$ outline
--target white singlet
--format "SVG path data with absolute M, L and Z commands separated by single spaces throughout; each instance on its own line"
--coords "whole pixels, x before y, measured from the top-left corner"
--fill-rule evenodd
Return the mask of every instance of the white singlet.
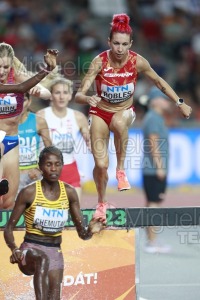
M 75 160 L 74 156 L 75 148 L 76 147 L 75 142 L 77 139 L 80 132 L 80 129 L 78 125 L 76 120 L 74 111 L 72 109 L 68 108 L 67 109 L 67 113 L 65 117 L 61 118 L 56 116 L 53 112 L 51 107 L 48 107 L 44 109 L 44 114 L 45 120 L 46 120 L 50 131 L 50 135 L 53 145 L 60 149 L 63 155 L 64 161 L 64 165 L 73 163 Z

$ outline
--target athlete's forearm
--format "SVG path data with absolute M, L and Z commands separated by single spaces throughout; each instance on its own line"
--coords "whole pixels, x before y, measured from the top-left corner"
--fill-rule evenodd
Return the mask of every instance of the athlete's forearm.
M 77 92 L 75 96 L 75 102 L 81 104 L 88 104 L 89 99 L 90 97 L 86 95 L 81 92 Z
M 6 227 L 4 231 L 4 238 L 7 245 L 10 249 L 12 251 L 17 248 L 16 244 L 15 243 L 13 232 L 13 231 L 10 227 Z
M 21 83 L 17 84 L 10 84 L 0 85 L 0 92 L 3 93 L 24 93 L 26 92 L 39 83 L 42 79 L 48 75 L 49 71 L 45 69 L 43 69 L 35 75 L 27 80 Z

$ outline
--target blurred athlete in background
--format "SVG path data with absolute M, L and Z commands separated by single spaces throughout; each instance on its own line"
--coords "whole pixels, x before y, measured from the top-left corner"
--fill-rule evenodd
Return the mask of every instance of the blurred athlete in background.
M 70 80 L 63 78 L 57 78 L 50 83 L 50 89 L 51 93 L 50 102 L 50 106 L 39 111 L 37 113 L 39 116 L 44 117 L 48 125 L 50 132 L 50 137 L 52 141 L 52 144 L 59 148 L 62 151 L 64 160 L 64 165 L 60 176 L 60 180 L 64 181 L 74 186 L 77 192 L 79 197 L 79 201 L 81 201 L 81 182 L 80 175 L 75 157 L 75 152 L 76 142 L 80 140 L 78 135 L 81 134 L 87 145 L 90 150 L 90 138 L 88 124 L 87 119 L 84 114 L 76 110 L 69 108 L 68 105 L 72 98 L 73 88 L 73 84 Z
M 29 93 L 25 93 L 24 98 L 23 110 L 21 115 L 18 128 L 19 140 L 19 158 L 20 180 L 19 185 L 18 192 L 24 187 L 29 184 L 41 178 L 41 174 L 38 165 L 38 157 L 41 150 L 41 143 L 46 147 L 52 145 L 51 139 L 50 139 L 48 126 L 46 120 L 43 118 L 30 111 L 30 106 L 32 101 Z M 43 143 L 40 142 L 43 141 Z

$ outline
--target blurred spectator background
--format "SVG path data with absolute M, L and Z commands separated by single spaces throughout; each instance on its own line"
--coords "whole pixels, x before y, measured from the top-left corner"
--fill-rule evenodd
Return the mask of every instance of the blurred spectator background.
M 193 108 L 193 114 L 189 121 L 184 120 L 177 109 L 174 110 L 174 115 L 169 117 L 169 126 L 186 126 L 198 126 L 200 119 L 200 0 L 101 0 L 46 0 L 40 1 L 12 0 L 8 1 L 2 0 L 0 4 L 0 42 L 4 41 L 12 45 L 16 55 L 26 66 L 28 70 L 35 72 L 47 48 L 57 48 L 60 52 L 58 62 L 62 74 L 74 82 L 74 92 L 76 92 L 83 75 L 86 71 L 93 57 L 107 48 L 108 26 L 114 13 L 127 12 L 130 16 L 133 29 L 133 45 L 131 49 L 146 57 L 154 69 L 173 86 L 179 96 L 186 99 Z M 152 84 L 145 79 L 139 77 L 135 95 L 135 103 L 137 115 L 137 120 L 134 126 L 140 126 L 145 109 L 144 105 L 138 101 L 141 95 L 147 94 Z M 87 107 L 79 106 L 72 101 L 71 106 L 87 114 Z M 38 100 L 34 108 L 36 110 L 46 105 L 44 101 Z

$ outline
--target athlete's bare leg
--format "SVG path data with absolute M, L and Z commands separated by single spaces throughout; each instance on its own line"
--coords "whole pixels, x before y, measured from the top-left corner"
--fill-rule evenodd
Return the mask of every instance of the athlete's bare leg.
M 109 160 L 108 156 L 108 152 L 107 147 L 108 149 L 109 135 L 109 129 L 106 123 L 100 118 L 96 116 L 92 115 L 92 122 L 90 130 L 91 136 L 91 143 L 93 158 L 94 156 L 95 166 L 93 171 L 93 175 L 97 190 L 98 196 L 98 202 L 106 202 L 105 198 L 106 190 L 108 179 L 108 174 L 107 172 Z
M 121 111 L 115 114 L 112 119 L 110 125 L 110 129 L 114 134 L 114 140 L 116 152 L 117 160 L 117 169 L 122 170 L 124 170 L 124 162 L 126 157 L 126 153 L 128 140 L 128 129 L 131 124 L 133 120 L 133 115 L 131 110 L 124 110 L 126 111 Z

